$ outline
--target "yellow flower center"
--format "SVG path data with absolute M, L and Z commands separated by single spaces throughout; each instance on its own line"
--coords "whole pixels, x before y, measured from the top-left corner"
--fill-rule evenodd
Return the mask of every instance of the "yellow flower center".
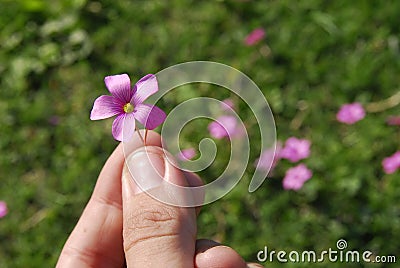
M 126 113 L 130 113 L 134 111 L 134 106 L 130 103 L 126 103 L 123 107 L 124 112 Z

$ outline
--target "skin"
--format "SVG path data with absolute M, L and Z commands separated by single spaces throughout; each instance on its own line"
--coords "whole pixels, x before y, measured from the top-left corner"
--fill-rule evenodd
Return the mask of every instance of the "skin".
M 222 268 L 263 267 L 256 264 L 246 264 L 237 252 L 212 240 L 196 240 L 196 233 L 197 229 L 196 220 L 200 208 L 187 208 L 175 207 L 164 204 L 150 197 L 137 186 L 127 170 L 122 143 L 120 144 L 109 157 L 100 173 L 92 195 L 77 224 L 67 240 L 61 253 L 56 267 L 191 267 L 204 268 L 217 267 Z M 194 186 L 202 184 L 201 179 L 193 173 L 183 173 L 171 165 L 164 163 L 163 171 L 164 179 L 176 184 L 184 186 Z M 147 136 L 146 143 L 146 150 L 150 150 L 153 155 L 162 157 L 161 138 L 157 133 L 150 131 Z M 135 160 L 130 168 L 135 168 L 142 160 L 139 152 L 144 150 L 143 143 L 139 137 L 135 136 L 130 144 L 125 149 L 127 154 L 134 152 Z

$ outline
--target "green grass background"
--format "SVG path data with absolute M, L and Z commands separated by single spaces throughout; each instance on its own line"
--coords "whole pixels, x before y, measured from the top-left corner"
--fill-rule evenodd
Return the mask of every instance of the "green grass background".
M 381 165 L 382 159 L 400 149 L 399 128 L 386 125 L 385 120 L 388 115 L 400 114 L 400 106 L 386 107 L 382 101 L 399 92 L 400 72 L 400 1 L 325 1 L 321 0 L 297 1 L 203 1 L 53 0 L 0 0 L 0 199 L 8 202 L 9 214 L 0 220 L 0 267 L 53 267 L 65 241 L 78 219 L 90 195 L 101 167 L 117 144 L 111 137 L 111 120 L 90 122 L 89 115 L 94 99 L 105 92 L 103 76 L 127 72 L 134 82 L 147 73 L 155 73 L 174 64 L 196 60 L 209 60 L 223 63 L 243 71 L 260 87 L 268 100 L 276 120 L 278 139 L 283 141 L 291 136 L 312 140 L 312 156 L 304 161 L 314 174 L 299 192 L 283 191 L 281 182 L 285 172 L 292 164 L 282 160 L 271 177 L 252 195 L 246 191 L 253 167 L 251 162 L 241 184 L 223 199 L 204 207 L 198 221 L 199 236 L 215 239 L 234 248 L 248 261 L 255 261 L 257 252 L 265 247 L 277 250 L 323 250 L 336 247 L 336 240 L 346 238 L 350 250 L 370 250 L 379 255 L 396 255 L 400 262 L 400 173 L 384 174 Z M 341 104 L 358 101 L 369 107 L 376 102 L 381 111 L 368 113 L 365 119 L 352 126 L 337 123 L 335 115 Z M 169 95 L 161 107 L 167 111 L 182 100 L 202 95 L 223 99 L 229 95 L 228 91 L 205 86 L 200 92 L 193 86 Z M 208 135 L 204 121 L 183 134 L 181 141 L 184 146 L 197 146 L 195 142 Z M 266 28 L 266 38 L 256 46 L 246 47 L 242 39 L 256 27 Z M 257 130 L 250 129 L 252 150 L 251 161 L 255 160 L 260 145 Z M 202 177 L 211 178 L 224 166 L 222 160 L 216 168 L 202 173 Z M 347 263 L 345 267 L 387 267 L 379 264 L 369 265 Z M 251 113 L 238 101 L 240 114 L 246 118 Z M 318 267 L 343 267 L 340 263 L 322 263 Z M 286 267 L 308 267 L 312 264 L 287 264 Z M 272 262 L 267 267 L 279 267 L 280 263 Z

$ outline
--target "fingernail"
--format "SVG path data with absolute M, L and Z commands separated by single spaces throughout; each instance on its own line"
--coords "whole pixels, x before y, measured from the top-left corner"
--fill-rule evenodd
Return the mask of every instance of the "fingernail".
M 128 170 L 131 176 L 131 181 L 129 182 L 132 194 L 137 194 L 151 189 L 159 186 L 162 184 L 165 171 L 165 162 L 162 149 L 158 147 L 144 147 L 132 153 L 127 159 L 126 162 Z
M 168 152 L 166 152 L 167 158 L 165 162 L 165 170 L 163 180 L 166 182 L 168 182 L 167 187 L 171 187 L 171 185 L 185 186 L 189 185 L 188 184 L 187 180 L 181 171 L 177 166 L 177 164 L 173 156 Z
M 265 266 L 260 265 L 262 264 L 252 263 L 248 263 L 247 266 L 249 268 L 262 268 Z

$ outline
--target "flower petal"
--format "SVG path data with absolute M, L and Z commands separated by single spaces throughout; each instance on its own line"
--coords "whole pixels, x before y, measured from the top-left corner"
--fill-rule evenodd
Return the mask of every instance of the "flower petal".
M 140 104 L 135 107 L 136 111 L 134 113 L 135 117 L 139 122 L 145 126 L 145 128 L 151 130 L 155 128 L 164 122 L 166 116 L 165 112 L 156 106 L 147 104 Z
M 310 149 L 311 143 L 309 140 L 305 139 L 298 139 L 295 137 L 291 137 L 286 140 L 284 148 L 281 150 L 280 155 L 281 158 L 287 159 L 293 163 L 298 161 L 302 159 L 308 158 L 310 155 Z
M 354 103 L 346 104 L 342 105 L 340 109 L 336 115 L 336 119 L 340 122 L 347 124 L 353 124 L 361 120 L 365 117 L 366 113 L 363 107 L 360 103 L 356 102 Z
M 108 118 L 121 113 L 123 112 L 121 107 L 118 106 L 115 102 L 115 98 L 112 96 L 102 95 L 95 100 L 93 107 L 91 111 L 90 118 L 92 120 L 98 120 Z
M 177 158 L 182 161 L 188 161 L 195 157 L 196 155 L 196 150 L 193 148 L 182 149 L 177 155 Z
M 122 114 L 117 117 L 114 121 L 112 127 L 112 132 L 114 139 L 118 140 L 119 141 L 127 141 L 131 138 L 132 138 L 135 131 L 135 119 L 133 113 L 129 114 Z
M 312 177 L 312 171 L 309 169 L 303 164 L 300 164 L 296 166 L 288 169 L 282 182 L 284 190 L 294 190 L 296 191 L 302 188 L 303 184 Z
M 228 115 L 224 115 L 217 118 L 216 121 L 211 122 L 208 127 L 211 136 L 215 138 L 220 139 L 224 137 L 231 138 L 240 136 L 245 133 L 242 129 L 238 128 L 237 120 L 236 117 Z
M 1 218 L 7 215 L 8 211 L 7 204 L 5 201 L 1 201 L 0 199 L 0 218 Z
M 119 74 L 121 75 L 117 75 L 109 76 L 105 77 L 104 81 L 108 90 L 110 91 L 110 93 L 120 101 L 124 103 L 128 103 L 133 95 L 133 91 L 131 89 L 131 84 L 129 76 L 126 74 Z
M 247 35 L 245 39 L 245 43 L 247 46 L 251 46 L 257 43 L 265 37 L 265 30 L 262 28 L 256 28 L 258 29 L 254 29 L 251 33 Z
M 136 91 L 132 98 L 131 103 L 133 103 L 136 107 L 139 103 L 140 104 L 150 96 L 157 92 L 158 90 L 158 83 L 155 75 L 151 74 L 148 74 L 142 78 L 136 83 L 134 87 L 134 91 Z
M 387 119 L 387 124 L 389 125 L 391 125 L 396 126 L 394 125 L 400 126 L 400 116 L 389 116 Z

